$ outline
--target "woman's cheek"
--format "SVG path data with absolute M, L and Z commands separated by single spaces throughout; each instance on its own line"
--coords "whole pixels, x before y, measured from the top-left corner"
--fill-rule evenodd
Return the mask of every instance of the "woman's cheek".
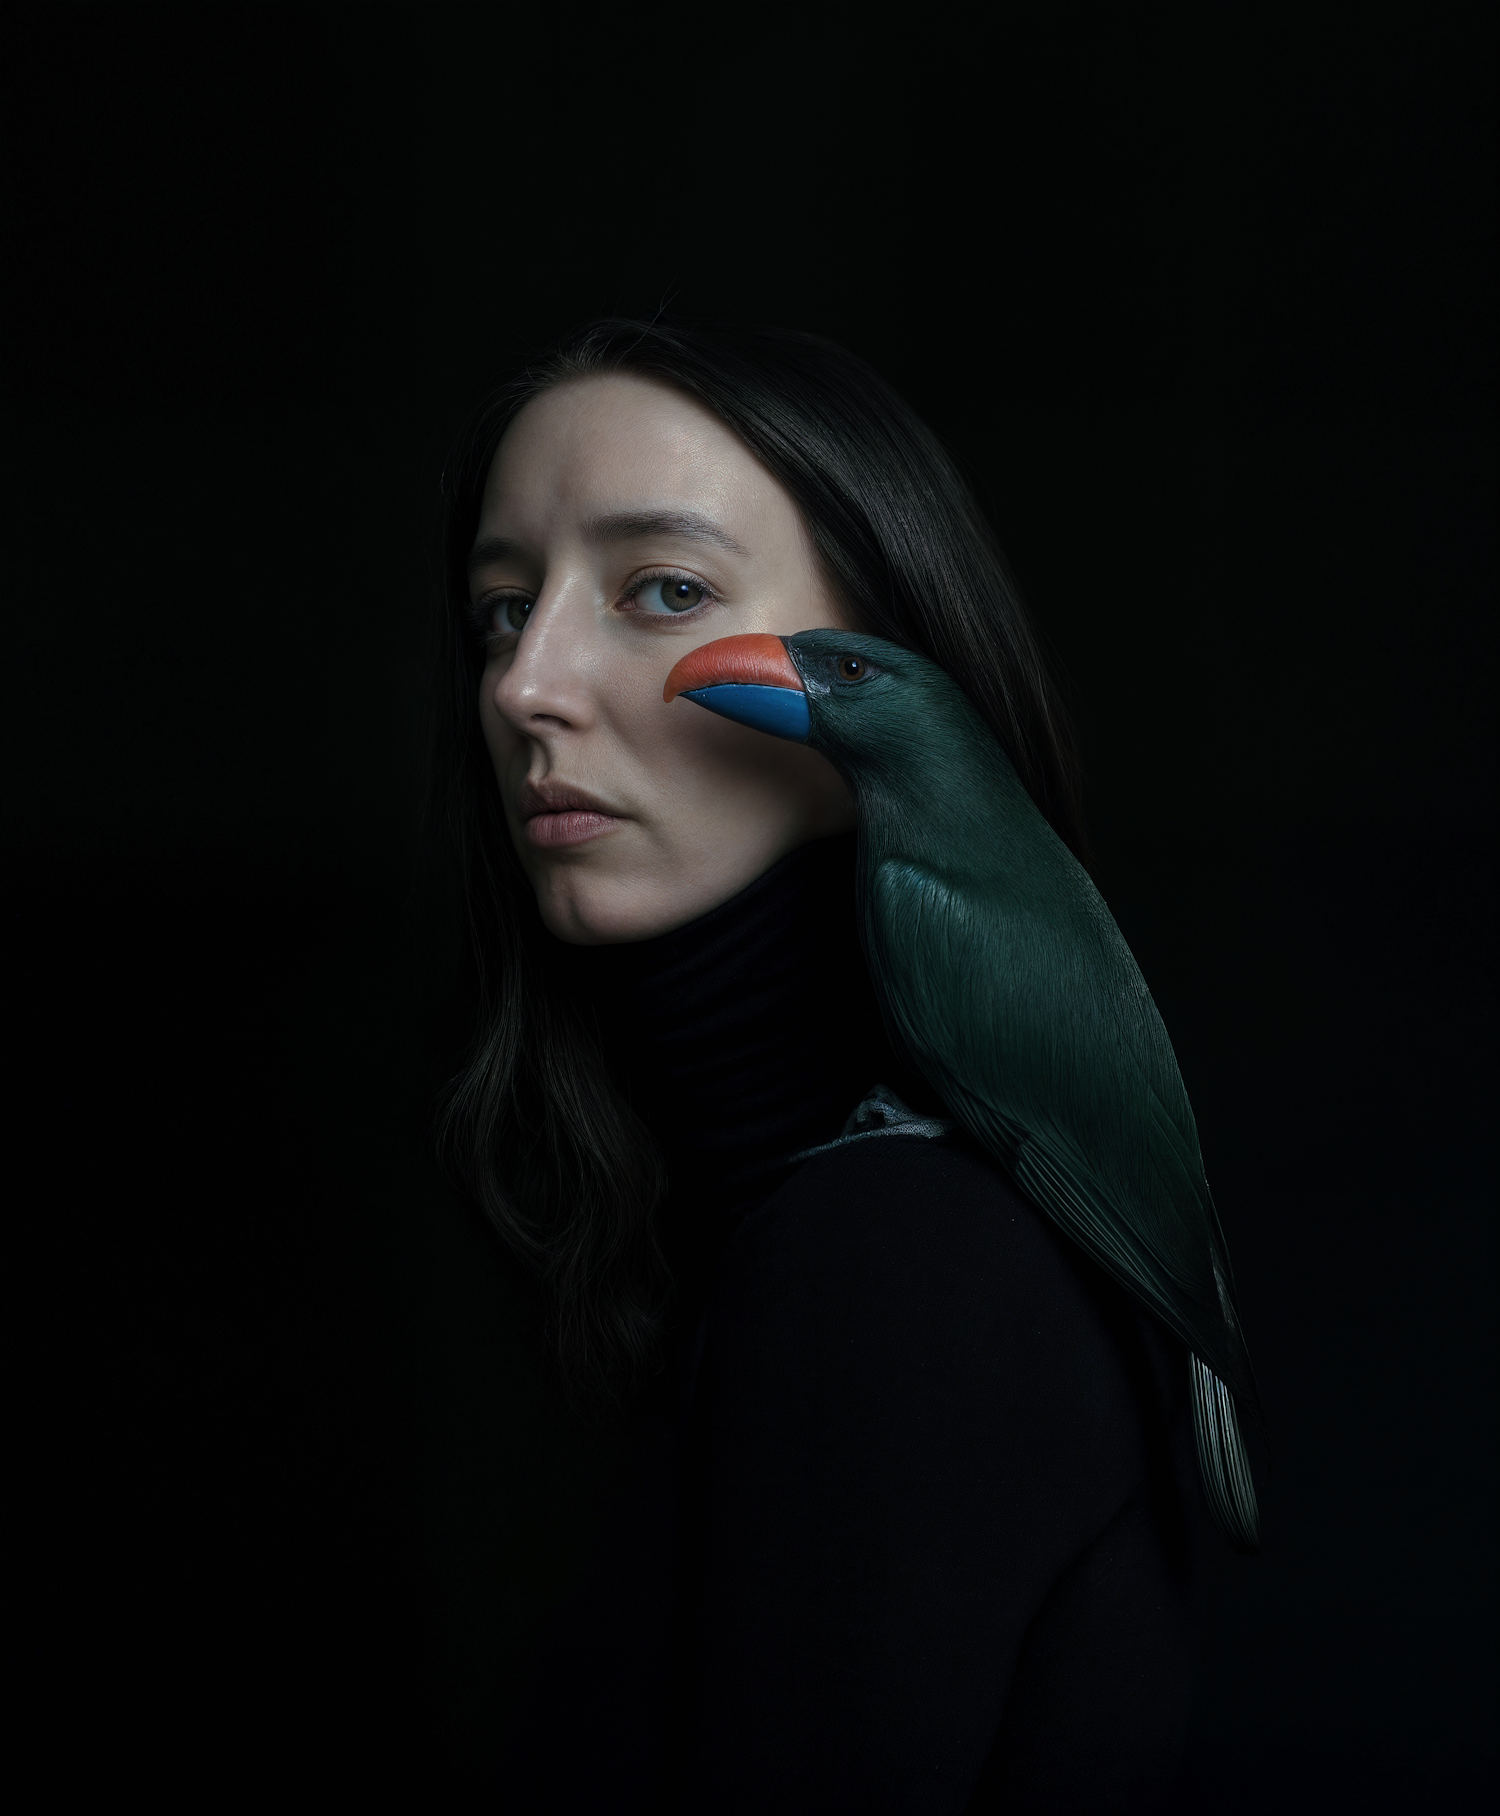
M 514 750 L 518 740 L 518 734 L 497 703 L 496 690 L 504 675 L 504 666 L 491 662 L 484 669 L 480 684 L 479 711 L 482 734 L 493 759 L 497 765 Z

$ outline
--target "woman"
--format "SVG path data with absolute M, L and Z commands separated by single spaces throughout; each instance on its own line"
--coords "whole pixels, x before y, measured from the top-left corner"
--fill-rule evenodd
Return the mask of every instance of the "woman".
M 521 1809 L 854 1810 L 1149 1809 L 1169 1786 L 1184 1731 L 1191 1678 L 1192 1436 L 1182 1347 L 1095 1268 L 968 1142 L 887 1035 L 855 933 L 851 796 L 818 753 L 662 698 L 665 675 L 695 645 L 743 631 L 865 630 L 933 657 L 976 703 L 1053 829 L 1082 856 L 1075 764 L 1056 694 L 982 518 L 946 456 L 912 413 L 858 360 L 808 336 L 604 324 L 574 338 L 480 412 L 448 479 L 448 604 L 443 631 L 438 794 L 462 863 L 483 997 L 482 1032 L 446 1106 L 449 1152 L 501 1233 L 549 1282 L 563 1367 L 584 1394 L 645 1393 L 658 1425 L 587 1597 L 560 1635 L 500 1783 Z M 900 1121 L 891 1140 L 841 1143 L 852 1112 Z

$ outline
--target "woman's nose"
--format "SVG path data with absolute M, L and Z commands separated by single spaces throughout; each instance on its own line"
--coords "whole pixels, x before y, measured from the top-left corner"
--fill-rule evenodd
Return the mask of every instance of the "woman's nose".
M 518 639 L 511 660 L 493 687 L 496 710 L 520 733 L 539 736 L 549 730 L 584 729 L 592 720 L 592 701 L 588 681 L 588 612 L 570 608 L 567 597 L 546 598 L 545 594 L 537 600 Z

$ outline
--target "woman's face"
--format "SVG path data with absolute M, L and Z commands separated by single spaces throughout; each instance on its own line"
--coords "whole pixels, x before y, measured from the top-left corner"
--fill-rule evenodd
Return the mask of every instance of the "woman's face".
M 728 634 L 853 627 L 822 579 L 804 523 L 791 498 L 715 415 L 670 387 L 632 376 L 566 382 L 528 403 L 505 434 L 489 473 L 471 565 L 471 598 L 488 647 L 479 710 L 512 838 L 550 931 L 568 942 L 590 944 L 645 939 L 684 924 L 731 897 L 793 848 L 853 825 L 853 803 L 838 773 L 817 753 L 727 721 L 683 699 L 663 703 L 669 669 L 693 646 Z

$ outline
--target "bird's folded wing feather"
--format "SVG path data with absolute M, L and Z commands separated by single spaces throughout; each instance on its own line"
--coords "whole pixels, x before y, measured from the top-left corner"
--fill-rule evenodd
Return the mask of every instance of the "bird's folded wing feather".
M 1227 1268 L 1187 1101 L 1166 1034 L 1129 951 L 1102 906 L 1063 922 L 982 901 L 922 866 L 888 860 L 877 869 L 866 906 L 870 958 L 898 1032 L 954 1114 L 1011 1172 L 1022 1190 L 1236 1387 L 1249 1378 L 1226 1290 Z

